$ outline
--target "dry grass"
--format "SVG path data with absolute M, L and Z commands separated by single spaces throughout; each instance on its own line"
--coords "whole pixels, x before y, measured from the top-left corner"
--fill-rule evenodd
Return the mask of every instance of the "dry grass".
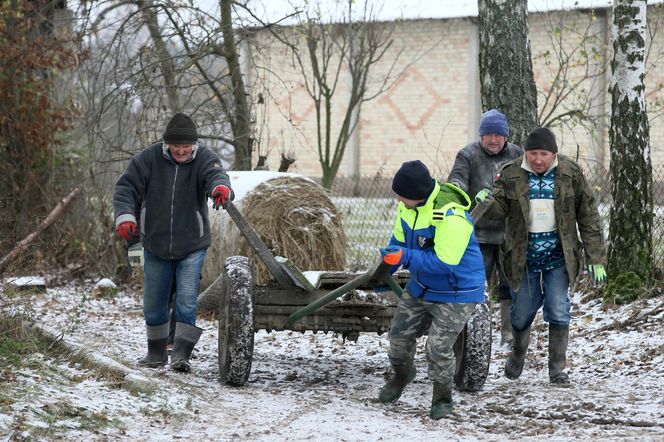
M 346 238 L 341 221 L 341 216 L 325 189 L 307 178 L 291 177 L 279 177 L 267 181 L 259 185 L 238 202 L 237 206 L 247 220 L 254 228 L 274 255 L 287 257 L 302 270 L 343 270 L 346 265 Z M 251 256 L 255 266 L 254 279 L 257 284 L 266 284 L 272 279 L 269 272 L 237 229 L 224 213 L 223 218 L 213 228 L 213 243 L 208 253 L 206 265 L 209 274 L 203 276 L 203 286 L 208 285 L 220 274 L 222 265 L 221 259 L 234 255 Z M 215 228 L 219 240 L 215 242 Z
M 305 178 L 280 177 L 262 183 L 243 199 L 242 206 L 244 216 L 256 230 L 274 255 L 287 257 L 302 270 L 343 270 L 346 263 L 346 238 L 342 224 L 341 216 L 332 202 L 326 190 L 317 184 Z M 255 280 L 257 284 L 265 284 L 272 278 L 262 263 L 255 259 L 256 263 Z M 253 252 L 243 237 L 240 245 L 241 255 L 250 256 Z

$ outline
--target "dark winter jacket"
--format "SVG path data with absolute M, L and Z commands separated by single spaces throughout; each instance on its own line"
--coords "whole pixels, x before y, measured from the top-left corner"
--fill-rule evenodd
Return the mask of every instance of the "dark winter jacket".
M 390 244 L 407 248 L 408 261 L 405 265 L 410 271 L 411 277 L 406 287 L 413 297 L 423 297 L 426 301 L 452 303 L 483 302 L 485 277 L 483 260 L 478 243 L 473 232 L 473 224 L 467 210 L 470 206 L 470 199 L 464 192 L 450 184 L 437 184 L 427 200 L 421 205 L 411 209 L 400 202 L 394 231 Z
M 199 146 L 192 158 L 186 162 L 179 164 L 174 161 L 168 152 L 163 150 L 161 141 L 148 147 L 133 157 L 126 170 L 116 183 L 113 201 L 116 221 L 116 226 L 126 221 L 136 222 L 136 214 L 140 214 L 140 225 L 141 241 L 144 247 L 155 255 L 165 259 L 180 259 L 197 250 L 209 247 L 211 240 L 207 200 L 216 185 L 227 185 L 230 189 L 230 181 L 217 155 L 205 146 Z
M 467 145 L 458 152 L 454 164 L 447 181 L 457 186 L 467 193 L 474 202 L 475 195 L 484 188 L 492 189 L 495 178 L 504 164 L 524 154 L 522 149 L 515 144 L 507 143 L 501 152 L 495 155 L 488 153 L 483 147 L 480 140 Z M 502 244 L 504 237 L 504 222 L 500 220 L 490 220 L 485 217 L 475 222 L 475 234 L 480 244 Z
M 571 282 L 578 276 L 582 248 L 584 250 L 587 264 L 603 264 L 605 260 L 605 250 L 599 215 L 594 197 L 579 165 L 568 157 L 558 154 L 558 162 L 554 185 L 554 207 L 557 229 L 562 245 L 566 269 Z M 510 162 L 502 169 L 501 174 L 494 184 L 494 202 L 484 216 L 493 219 L 507 219 L 506 239 L 501 248 L 500 257 L 505 274 L 513 290 L 518 290 L 523 272 L 526 267 L 526 256 L 528 244 L 528 225 L 530 206 L 528 171 L 522 167 L 524 156 Z

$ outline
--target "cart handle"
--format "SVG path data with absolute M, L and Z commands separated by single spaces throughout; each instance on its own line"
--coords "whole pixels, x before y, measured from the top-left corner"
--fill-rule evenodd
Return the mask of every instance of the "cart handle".
M 290 327 L 296 322 L 312 312 L 326 305 L 354 289 L 364 285 L 368 285 L 372 283 L 377 286 L 383 284 L 387 284 L 391 290 L 401 297 L 403 291 L 401 287 L 392 277 L 390 273 L 391 266 L 383 261 L 381 256 L 368 271 L 334 290 L 290 315 L 286 322 L 286 327 Z
M 243 216 L 232 202 L 228 201 L 226 204 L 225 210 L 253 249 L 266 266 L 277 282 L 283 289 L 295 289 L 296 285 L 290 275 L 282 268 L 253 227 Z

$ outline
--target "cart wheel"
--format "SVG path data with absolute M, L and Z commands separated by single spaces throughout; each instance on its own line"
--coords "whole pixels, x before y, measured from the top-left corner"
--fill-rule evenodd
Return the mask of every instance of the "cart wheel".
M 246 382 L 250 374 L 253 355 L 254 338 L 253 303 L 253 278 L 248 258 L 243 256 L 233 256 L 226 259 L 224 267 L 224 277 L 225 281 L 219 304 L 218 357 L 220 380 L 231 385 L 240 386 Z
M 488 375 L 491 353 L 491 322 L 487 303 L 478 304 L 476 310 L 458 337 L 453 349 L 456 357 L 456 369 L 454 381 L 458 389 L 469 391 L 478 391 L 483 385 Z

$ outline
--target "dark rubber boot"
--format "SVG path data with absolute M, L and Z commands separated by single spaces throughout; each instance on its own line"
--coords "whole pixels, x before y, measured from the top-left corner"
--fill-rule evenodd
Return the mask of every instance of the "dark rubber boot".
M 549 358 L 548 365 L 550 382 L 556 384 L 565 384 L 569 383 L 569 379 L 568 374 L 564 372 L 566 364 L 566 353 L 568 344 L 569 332 L 569 326 L 565 325 L 549 324 Z
M 411 382 L 416 377 L 416 370 L 413 364 L 406 366 L 393 366 L 394 373 L 391 379 L 381 388 L 378 399 L 382 403 L 390 403 L 396 401 L 402 394 L 407 384 Z
M 198 341 L 202 332 L 202 329 L 198 327 L 184 323 L 178 322 L 176 326 L 173 349 L 171 357 L 171 362 L 170 366 L 172 370 L 180 372 L 189 373 L 191 370 L 189 360 L 194 348 Z
M 150 326 L 146 325 L 147 332 L 148 350 L 147 355 L 138 361 L 139 365 L 151 368 L 157 368 L 165 365 L 168 361 L 168 356 L 166 351 L 169 329 L 169 325 L 168 322 L 158 326 Z
M 505 376 L 508 378 L 513 380 L 519 378 L 523 370 L 526 355 L 529 344 L 530 336 L 530 326 L 526 330 L 519 332 L 513 329 L 513 335 L 512 350 L 510 355 L 505 364 Z
M 501 339 L 500 346 L 511 346 L 513 339 L 512 327 L 511 322 L 510 311 L 512 303 L 512 299 L 500 299 L 500 307 L 501 329 L 500 328 Z
M 169 356 L 170 354 L 171 356 L 174 343 L 175 335 L 176 324 L 177 324 L 175 316 L 175 311 L 174 307 L 171 311 L 169 325 L 169 331 L 167 347 L 167 352 Z
M 167 352 L 169 356 L 171 356 L 174 343 L 174 338 L 177 321 L 175 311 L 175 304 L 176 284 L 174 278 L 172 285 L 171 292 L 169 298 L 169 319 L 170 317 L 169 326 L 169 332 L 167 348 Z
M 434 382 L 432 402 L 430 413 L 430 417 L 433 419 L 438 420 L 451 414 L 453 410 L 452 391 L 451 384 L 447 385 L 439 382 Z

